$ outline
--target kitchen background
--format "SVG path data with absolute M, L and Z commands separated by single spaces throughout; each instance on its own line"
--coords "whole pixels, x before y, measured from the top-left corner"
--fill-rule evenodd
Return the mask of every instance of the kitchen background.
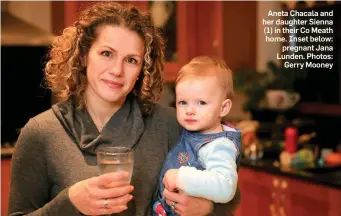
M 242 130 L 244 155 L 239 173 L 239 184 L 242 194 L 242 203 L 236 214 L 244 216 L 253 215 L 318 215 L 341 216 L 341 137 L 340 133 L 341 115 L 341 4 L 333 1 L 243 2 L 194 2 L 154 2 L 140 1 L 131 3 L 143 10 L 151 12 L 154 23 L 164 28 L 167 41 L 165 73 L 165 93 L 160 103 L 174 106 L 174 82 L 178 69 L 193 57 L 202 54 L 210 54 L 222 57 L 234 72 L 235 86 L 235 96 L 232 110 L 224 119 L 236 125 Z M 49 91 L 42 87 L 43 69 L 48 49 L 54 37 L 74 21 L 79 8 L 89 3 L 73 1 L 12 2 L 1 1 L 1 8 L 1 132 L 1 215 L 7 215 L 8 194 L 10 174 L 10 160 L 16 138 L 29 118 L 47 109 L 56 101 Z M 292 71 L 281 68 L 282 62 L 275 57 L 282 44 L 265 42 L 262 21 L 267 15 L 269 10 L 278 11 L 289 9 L 303 10 L 334 10 L 333 22 L 334 38 L 334 69 L 329 71 L 321 70 Z

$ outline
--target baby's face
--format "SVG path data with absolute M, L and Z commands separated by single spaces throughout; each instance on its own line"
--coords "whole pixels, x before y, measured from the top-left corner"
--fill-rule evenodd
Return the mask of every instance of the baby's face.
M 202 78 L 191 77 L 185 78 L 176 84 L 176 101 L 177 119 L 180 124 L 185 128 L 190 131 L 198 131 L 202 133 L 215 133 L 217 129 L 221 131 L 220 123 L 221 119 L 221 114 L 225 98 L 225 94 L 218 81 L 216 77 L 211 76 L 201 77 Z

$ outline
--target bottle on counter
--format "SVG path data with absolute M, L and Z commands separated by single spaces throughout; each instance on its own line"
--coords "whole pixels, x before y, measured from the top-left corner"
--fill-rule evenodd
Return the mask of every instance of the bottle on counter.
M 285 130 L 284 134 L 285 138 L 284 143 L 284 151 L 281 152 L 280 157 L 280 164 L 285 167 L 290 166 L 293 159 L 295 155 L 294 153 L 297 151 L 298 131 L 297 130 L 295 127 L 287 127 Z
M 297 148 L 298 132 L 297 128 L 293 127 L 289 127 L 285 129 L 285 151 L 291 154 L 295 153 L 297 150 Z

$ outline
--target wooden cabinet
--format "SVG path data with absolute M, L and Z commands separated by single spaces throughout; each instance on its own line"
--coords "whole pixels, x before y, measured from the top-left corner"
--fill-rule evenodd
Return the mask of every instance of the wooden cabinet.
M 241 191 L 242 202 L 236 213 L 237 216 L 246 216 L 250 215 L 257 216 L 311 216 L 341 216 L 341 190 L 321 186 L 309 183 L 305 181 L 298 180 L 291 178 L 274 175 L 259 171 L 257 171 L 247 168 L 241 168 L 239 172 L 239 184 Z
M 1 159 L 1 215 L 8 215 L 8 202 L 9 196 L 10 178 L 10 171 L 11 159 L 9 158 L 7 159 Z
M 341 216 L 341 190 L 334 189 L 315 185 L 295 180 L 289 180 L 288 183 L 287 209 L 288 215 L 313 216 L 318 216 L 322 215 L 329 216 Z
M 270 208 L 274 211 L 275 209 L 275 199 L 276 193 L 273 189 L 272 180 L 273 180 L 272 176 L 262 172 L 258 172 L 252 171 L 242 168 L 240 168 L 239 173 L 239 184 L 241 192 L 241 199 L 242 197 L 241 205 L 236 215 L 244 216 L 251 215 L 255 216 L 259 215 L 266 216 L 272 216 Z
M 245 2 L 235 1 L 231 2 L 227 1 L 192 1 L 188 2 L 177 2 L 178 6 L 177 23 L 177 38 L 178 40 L 177 47 L 179 55 L 179 61 L 174 65 L 168 63 L 165 68 L 166 76 L 166 81 L 175 81 L 176 74 L 180 67 L 194 57 L 200 55 L 211 55 L 218 56 L 224 59 L 228 65 L 233 71 L 237 69 L 241 66 L 247 66 L 252 68 L 256 68 L 256 47 L 257 43 L 256 39 L 257 31 L 257 2 Z
M 215 1 L 211 2 L 203 1 L 199 1 L 194 3 L 194 26 L 192 31 L 196 32 L 194 43 L 197 43 L 192 48 L 195 55 L 200 55 L 204 54 L 215 55 L 222 57 L 233 71 L 237 69 L 241 66 L 247 66 L 252 68 L 256 67 L 257 25 L 257 2 L 247 1 Z

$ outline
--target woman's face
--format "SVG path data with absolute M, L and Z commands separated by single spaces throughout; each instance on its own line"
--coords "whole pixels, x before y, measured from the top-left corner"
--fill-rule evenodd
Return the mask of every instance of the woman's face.
M 97 39 L 93 44 L 90 49 L 86 59 L 88 85 L 85 93 L 88 100 L 93 99 L 109 103 L 115 105 L 120 105 L 124 103 L 127 95 L 131 92 L 140 73 L 143 64 L 144 46 L 144 42 L 138 35 L 138 34 L 124 27 L 107 25 L 100 27 L 97 31 Z

